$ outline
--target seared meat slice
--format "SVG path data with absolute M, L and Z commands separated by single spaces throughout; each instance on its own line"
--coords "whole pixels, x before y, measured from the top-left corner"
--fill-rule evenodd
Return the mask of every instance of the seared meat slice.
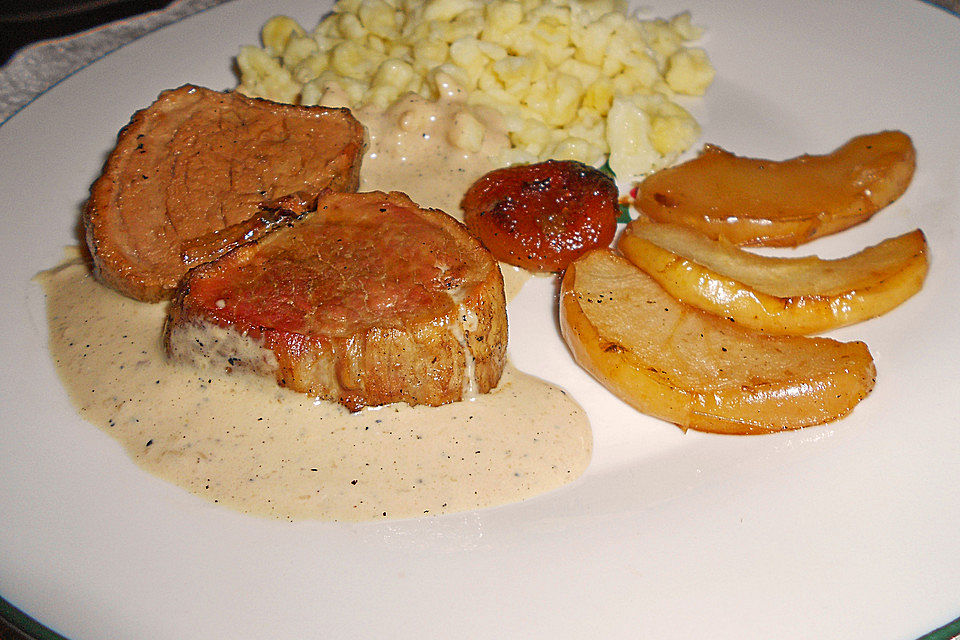
M 506 359 L 507 323 L 502 277 L 496 260 L 458 221 L 438 210 L 422 209 L 401 192 L 341 193 L 327 192 L 318 199 L 316 211 L 288 221 L 269 233 L 187 273 L 171 305 L 164 331 L 165 346 L 170 356 L 232 368 L 245 368 L 276 377 L 279 385 L 346 405 L 350 410 L 401 401 L 435 406 L 491 390 L 499 380 Z
M 269 205 L 292 193 L 315 197 L 321 190 L 356 191 L 365 144 L 364 129 L 346 109 L 293 106 L 189 85 L 162 93 L 154 104 L 136 113 L 123 129 L 99 179 L 94 183 L 82 219 L 98 279 L 128 296 L 149 302 L 169 297 L 188 268 L 214 258 L 241 240 L 255 239 L 268 229 L 277 210 Z

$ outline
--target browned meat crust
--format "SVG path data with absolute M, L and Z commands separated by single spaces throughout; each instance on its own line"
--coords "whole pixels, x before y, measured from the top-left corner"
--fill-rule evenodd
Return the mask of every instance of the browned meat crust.
M 164 332 L 165 345 L 171 356 L 274 375 L 280 385 L 343 404 L 351 410 L 400 401 L 416 404 L 438 405 L 490 390 L 497 384 L 504 366 L 507 342 L 507 322 L 502 277 L 496 260 L 458 221 L 440 211 L 420 208 L 403 193 L 327 193 L 319 198 L 316 210 L 288 222 L 258 240 L 241 246 L 218 259 L 189 271 L 172 302 Z
M 365 143 L 364 129 L 346 109 L 293 106 L 188 85 L 162 93 L 151 106 L 136 113 L 122 130 L 100 178 L 94 183 L 82 218 L 97 277 L 126 295 L 145 301 L 156 301 L 170 296 L 185 272 L 193 265 L 213 259 L 239 242 L 259 237 L 276 221 L 276 209 L 264 211 L 263 205 L 297 192 L 314 197 L 322 190 L 356 191 Z

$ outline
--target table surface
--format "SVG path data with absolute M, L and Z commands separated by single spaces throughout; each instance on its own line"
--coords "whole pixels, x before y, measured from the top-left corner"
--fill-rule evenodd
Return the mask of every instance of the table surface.
M 172 0 L 33 0 L 29 2 L 6 3 L 6 7 L 0 6 L 0 65 L 6 62 L 17 50 L 36 42 L 71 35 L 115 21 L 165 8 Z

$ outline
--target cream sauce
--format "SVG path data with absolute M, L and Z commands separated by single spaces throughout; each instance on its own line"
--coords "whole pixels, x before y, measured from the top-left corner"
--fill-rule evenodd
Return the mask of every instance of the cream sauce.
M 592 453 L 592 435 L 584 410 L 560 389 L 508 366 L 498 386 L 488 394 L 439 407 L 415 407 L 399 404 L 355 412 L 278 387 L 271 378 L 237 372 L 226 375 L 212 368 L 172 362 L 164 354 L 160 336 L 167 305 L 136 302 L 98 284 L 77 255 L 39 277 L 46 291 L 50 348 L 63 384 L 82 415 L 118 440 L 137 464 L 160 477 L 206 499 L 255 515 L 291 519 L 362 520 L 411 517 L 468 510 L 518 501 L 564 485 L 584 473 Z M 361 189 L 402 190 L 419 203 L 460 217 L 459 198 L 473 180 L 495 166 L 492 158 L 507 139 L 494 120 L 483 121 L 483 144 L 473 153 L 450 145 L 450 127 L 465 107 L 452 95 L 434 104 L 414 98 L 386 113 L 360 112 L 357 117 L 367 126 L 372 142 L 361 173 Z M 530 276 L 528 272 L 502 264 L 508 300 Z
M 135 461 L 145 469 L 196 494 L 247 513 L 290 519 L 362 520 L 409 517 L 460 511 L 517 501 L 558 487 L 578 477 L 589 463 L 592 446 L 591 430 L 582 409 L 560 389 L 508 367 L 496 389 L 473 400 L 436 407 L 412 407 L 401 403 L 351 414 L 340 406 L 277 387 L 270 378 L 247 374 L 221 375 L 209 369 L 173 364 L 165 357 L 159 336 L 166 305 L 143 303 L 126 298 L 96 282 L 80 260 L 73 260 L 40 276 L 47 294 L 50 348 L 62 380 L 82 416 L 116 438 Z
M 402 191 L 421 206 L 439 209 L 463 222 L 460 200 L 472 183 L 484 174 L 501 166 L 496 158 L 509 148 L 509 139 L 499 115 L 493 111 L 467 105 L 461 89 L 450 84 L 438 100 L 430 101 L 412 93 L 402 97 L 385 111 L 365 108 L 353 111 L 355 116 L 366 128 L 368 135 L 368 149 L 364 157 L 361 172 L 360 190 Z M 500 262 L 507 300 L 512 299 L 531 275 L 527 270 Z M 471 138 L 471 131 L 480 138 L 473 141 L 474 150 L 468 150 L 455 145 L 454 141 L 470 146 L 463 138 Z

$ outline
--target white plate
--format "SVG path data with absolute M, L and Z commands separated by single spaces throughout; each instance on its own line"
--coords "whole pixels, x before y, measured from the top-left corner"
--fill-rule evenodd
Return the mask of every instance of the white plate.
M 932 244 L 932 269 L 923 292 L 886 316 L 835 334 L 868 342 L 880 373 L 875 391 L 845 421 L 792 433 L 746 438 L 691 434 L 629 410 L 573 365 L 555 329 L 553 287 L 549 279 L 533 282 L 511 308 L 511 358 L 522 368 L 563 385 L 589 410 L 595 429 L 595 458 L 583 479 L 561 490 L 518 505 L 445 517 L 373 524 L 285 523 L 247 517 L 202 501 L 139 470 L 107 435 L 76 417 L 48 357 L 42 295 L 30 277 L 57 262 L 63 245 L 74 242 L 78 209 L 121 125 L 163 89 L 190 82 L 223 89 L 234 85 L 230 61 L 241 43 L 256 42 L 259 27 L 272 13 L 287 13 L 311 25 L 320 13 L 315 0 L 270 3 L 239 0 L 143 38 L 65 80 L 0 128 L 0 191 L 3 201 L 1 349 L 4 371 L 0 432 L 0 596 L 72 640 L 112 638 L 547 638 L 912 638 L 960 615 L 960 483 L 958 298 L 960 194 L 960 20 L 915 0 L 661 2 L 653 9 L 664 17 L 690 7 L 719 74 L 705 101 L 690 101 L 708 140 L 745 154 L 775 157 L 828 151 L 854 135 L 894 127 L 910 133 L 918 149 L 919 170 L 905 197 L 867 223 L 810 248 L 825 253 L 845 253 L 919 225 Z

